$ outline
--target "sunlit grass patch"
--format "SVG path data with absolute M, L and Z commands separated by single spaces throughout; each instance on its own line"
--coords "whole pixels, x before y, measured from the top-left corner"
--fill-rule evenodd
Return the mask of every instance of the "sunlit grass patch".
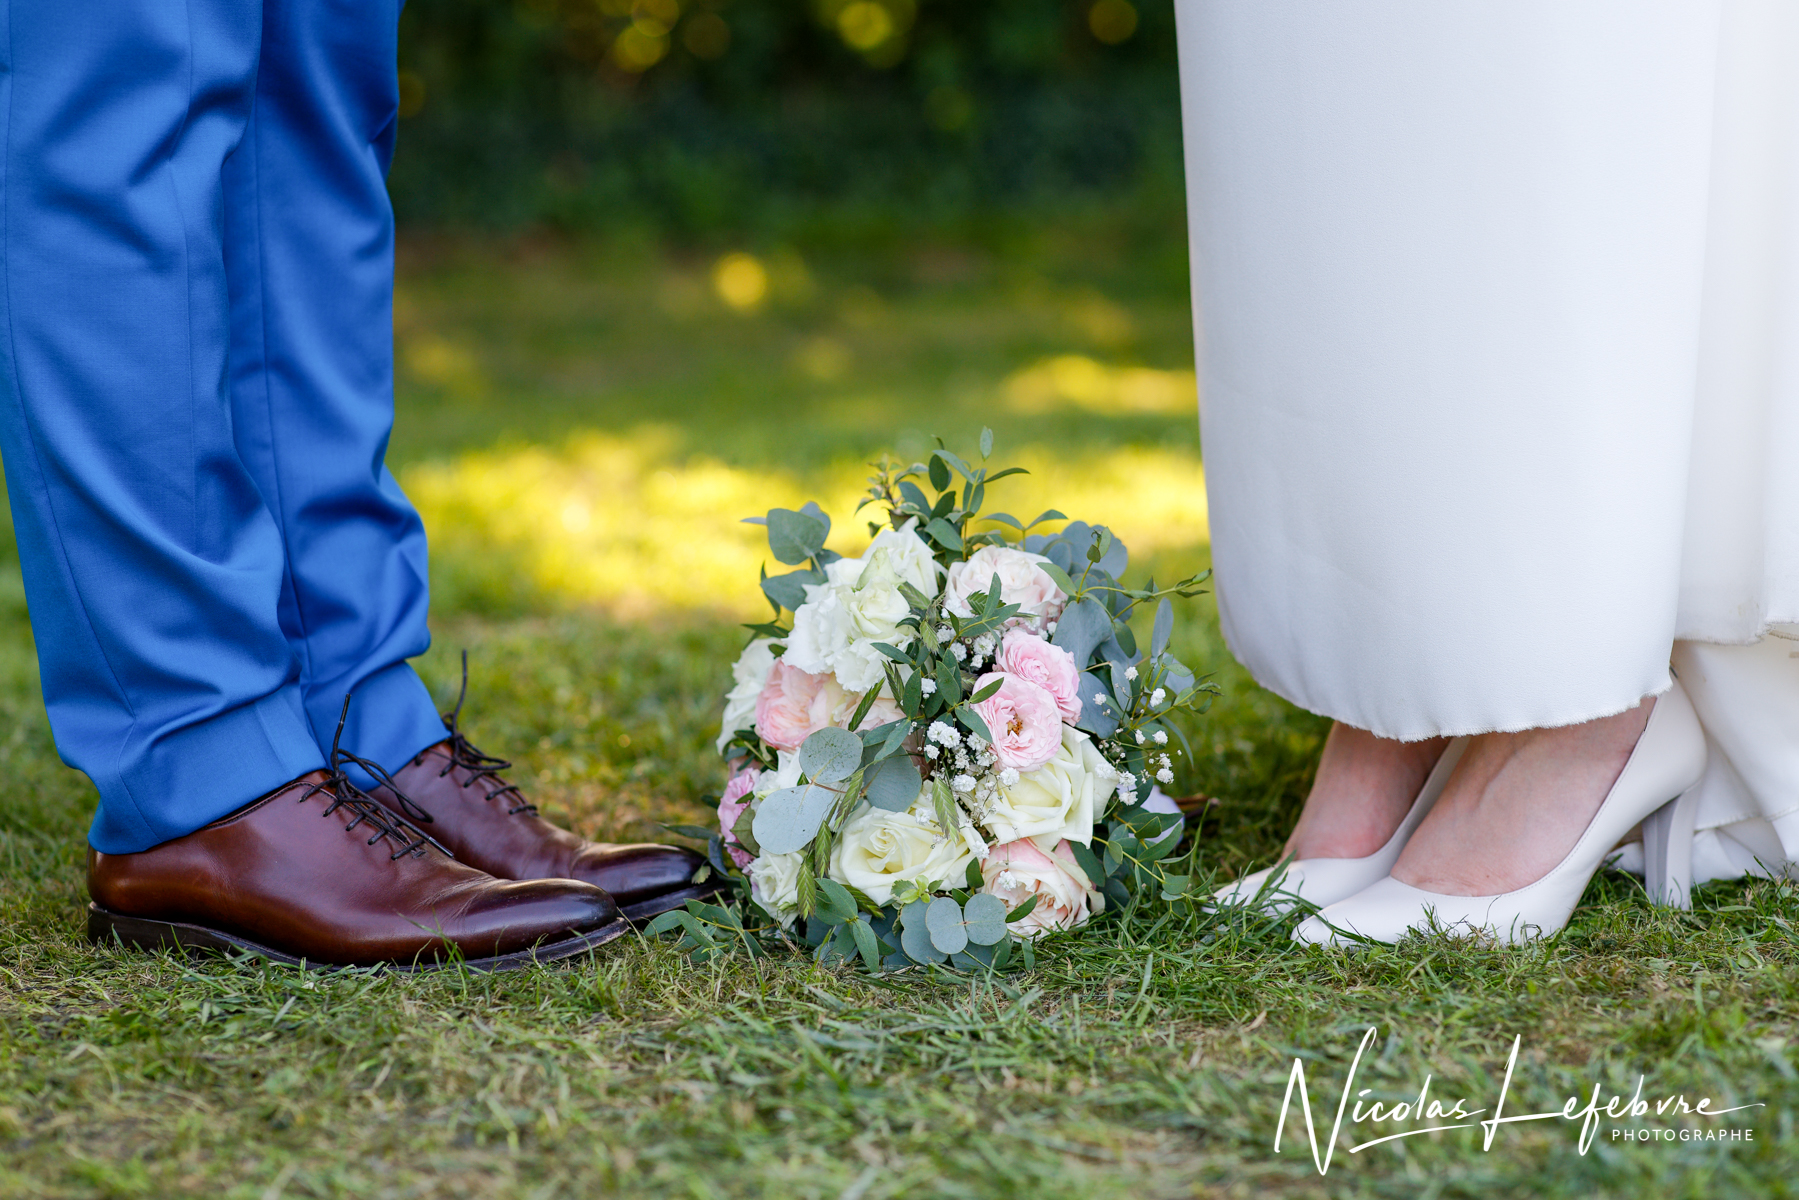
M 402 483 L 426 519 L 440 581 L 458 596 L 475 595 L 474 608 L 504 607 L 534 592 L 554 601 L 597 604 L 631 615 L 676 608 L 750 617 L 764 608 L 755 584 L 760 566 L 772 564 L 761 530 L 738 519 L 816 499 L 834 519 L 831 548 L 854 555 L 869 540 L 866 519 L 854 513 L 866 483 L 867 465 L 851 456 L 784 469 L 737 467 L 703 455 L 684 455 L 675 430 L 645 425 L 627 434 L 578 432 L 556 447 L 532 445 L 501 447 L 413 465 L 403 472 Z M 1089 453 L 1035 444 L 995 460 L 1024 465 L 1032 472 L 995 487 L 988 505 L 1028 520 L 1053 506 L 1073 517 L 1108 525 L 1138 554 L 1203 547 L 1209 539 L 1202 469 L 1194 453 L 1152 446 L 1128 446 Z

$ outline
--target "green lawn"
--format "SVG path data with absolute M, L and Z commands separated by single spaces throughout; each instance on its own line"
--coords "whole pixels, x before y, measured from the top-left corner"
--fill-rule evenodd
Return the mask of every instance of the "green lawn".
M 1036 969 L 985 980 L 913 974 L 878 979 L 795 960 L 688 965 L 668 944 L 617 943 L 586 964 L 506 976 L 326 974 L 96 949 L 83 941 L 81 855 L 92 790 L 57 762 L 44 719 L 16 564 L 0 565 L 0 1013 L 0 1196 L 411 1196 L 1153 1197 L 1194 1195 L 1707 1196 L 1791 1194 L 1799 1084 L 1799 892 L 1770 882 L 1706 887 L 1693 914 L 1654 911 L 1628 877 L 1602 875 L 1566 935 L 1547 947 L 1508 952 L 1431 939 L 1357 954 L 1289 948 L 1285 925 L 1152 910 L 1040 945 Z M 754 615 L 755 532 L 733 522 L 760 507 L 818 496 L 851 546 L 858 463 L 886 448 L 914 457 L 934 434 L 968 445 L 983 423 L 1036 474 L 1019 484 L 1020 508 L 1043 498 L 1124 530 L 1159 577 L 1206 564 L 1184 263 L 1176 243 L 1076 228 L 1011 235 L 991 247 L 915 246 L 851 254 L 754 247 L 764 294 L 741 312 L 719 297 L 714 254 L 673 255 L 633 245 L 407 243 L 396 319 L 403 372 L 392 462 L 427 514 L 435 546 L 436 643 L 421 670 L 447 701 L 459 648 L 471 650 L 475 679 L 465 723 L 482 747 L 509 755 L 545 810 L 596 836 L 635 837 L 706 816 L 696 798 L 720 784 L 710 737 L 744 614 Z M 1324 724 L 1256 689 L 1223 649 L 1209 601 L 1184 612 L 1182 657 L 1213 672 L 1225 691 L 1180 764 L 1179 788 L 1218 799 L 1192 833 L 1198 864 L 1223 876 L 1276 849 L 1303 795 Z M 1355 1088 L 1389 1105 L 1418 1095 L 1491 1109 L 1515 1037 L 1522 1041 L 1505 1108 L 1513 1116 L 1633 1092 L 1756 1107 L 1722 1118 L 1603 1119 L 1583 1156 L 1577 1120 L 1509 1124 L 1486 1152 L 1476 1128 L 1348 1150 L 1399 1125 L 1348 1127 L 1325 1179 L 1313 1167 L 1296 1103 L 1280 1154 L 1271 1146 L 1293 1059 L 1304 1060 L 1323 1143 L 1358 1042 L 1374 1025 Z M 1752 1129 L 1752 1140 L 1623 1142 L 1613 1129 Z

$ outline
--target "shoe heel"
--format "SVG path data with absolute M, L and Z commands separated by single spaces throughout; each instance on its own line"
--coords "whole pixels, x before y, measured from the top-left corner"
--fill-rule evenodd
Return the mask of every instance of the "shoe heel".
M 1692 850 L 1698 803 L 1697 790 L 1691 790 L 1655 810 L 1642 824 L 1645 886 L 1652 903 L 1685 910 L 1691 908 L 1692 874 Z

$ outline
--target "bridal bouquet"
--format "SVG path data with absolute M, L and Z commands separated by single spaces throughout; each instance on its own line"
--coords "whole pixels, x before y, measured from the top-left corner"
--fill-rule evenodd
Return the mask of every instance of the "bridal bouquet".
M 923 464 L 880 463 L 862 505 L 885 510 L 861 556 L 848 559 L 824 548 L 831 520 L 814 504 L 748 519 L 766 526 L 770 553 L 790 570 L 760 580 L 775 613 L 738 658 L 717 744 L 729 767 L 716 831 L 684 830 L 710 837 L 710 868 L 731 879 L 782 937 L 801 939 L 827 962 L 859 958 L 870 971 L 934 962 L 998 968 L 1040 932 L 1078 928 L 1109 904 L 1128 905 L 1146 887 L 1167 900 L 1181 896 L 1189 881 L 1161 869 L 1180 837 L 1181 816 L 1153 784 L 1172 781 L 1171 712 L 1203 709 L 1215 690 L 1169 654 L 1173 596 L 1196 596 L 1201 575 L 1164 589 L 1123 587 L 1127 550 L 1109 531 L 1047 511 L 1028 523 L 1004 512 L 982 512 L 988 486 L 1022 469 L 988 470 L 992 431 L 982 431 L 980 467 L 940 448 Z M 658 919 L 651 929 L 683 929 L 688 948 L 705 957 L 735 947 L 761 952 L 754 913 L 696 903 Z M 1156 605 L 1148 645 L 1139 644 L 1128 622 L 1138 605 Z

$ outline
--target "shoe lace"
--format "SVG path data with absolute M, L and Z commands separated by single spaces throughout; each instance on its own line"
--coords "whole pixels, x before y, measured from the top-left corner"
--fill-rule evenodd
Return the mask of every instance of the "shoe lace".
M 525 799 L 519 788 L 500 777 L 500 773 L 511 769 L 513 765 L 510 761 L 480 751 L 459 731 L 459 715 L 466 697 L 468 682 L 468 655 L 465 649 L 461 656 L 462 677 L 458 699 L 452 711 L 442 716 L 449 733 L 448 746 L 449 761 L 439 774 L 448 775 L 453 768 L 460 768 L 470 775 L 460 786 L 467 788 L 483 780 L 494 786 L 484 794 L 489 802 L 510 794 L 515 804 L 507 809 L 508 815 L 537 815 L 537 806 Z
M 410 823 L 408 819 L 430 822 L 432 817 L 400 791 L 390 774 L 378 764 L 342 748 L 340 744 L 351 700 L 347 693 L 333 740 L 327 775 L 323 780 L 309 785 L 299 798 L 303 802 L 322 792 L 330 793 L 332 800 L 322 815 L 329 816 L 341 809 L 347 810 L 353 818 L 345 828 L 347 833 L 364 824 L 374 831 L 366 843 L 372 845 L 384 839 L 392 839 L 391 861 L 406 855 L 421 857 L 429 845 L 449 855 L 449 851 L 433 838 Z M 397 797 L 405 817 L 400 817 L 371 797 L 353 782 L 344 770 L 348 764 L 358 766 Z

